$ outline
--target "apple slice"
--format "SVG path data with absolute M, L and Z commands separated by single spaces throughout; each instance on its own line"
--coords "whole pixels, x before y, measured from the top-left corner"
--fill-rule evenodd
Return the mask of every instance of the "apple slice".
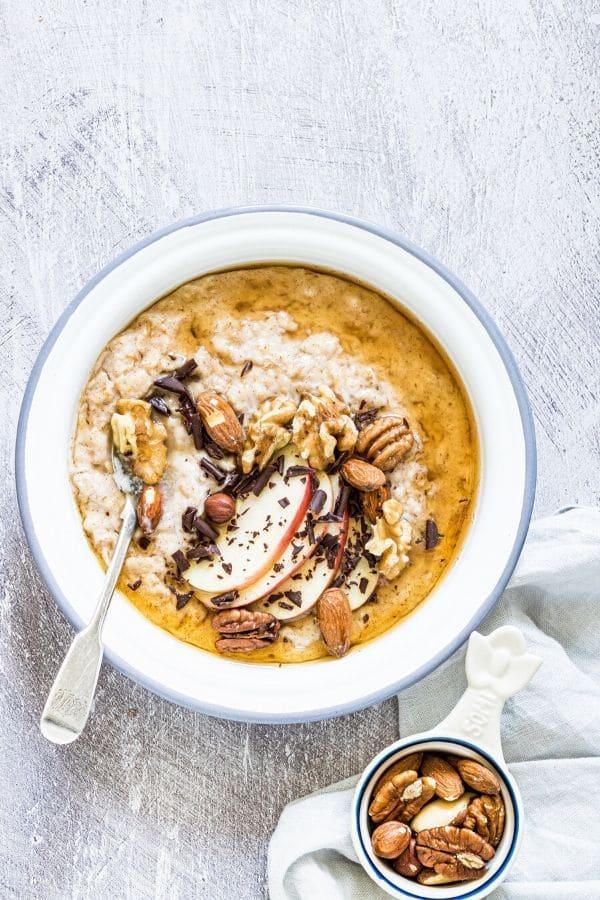
M 346 546 L 347 556 L 351 556 L 356 553 L 361 553 L 357 563 L 347 576 L 345 583 L 342 587 L 348 597 L 350 608 L 354 611 L 364 604 L 373 594 L 377 586 L 379 578 L 379 572 L 377 563 L 371 564 L 363 552 L 364 543 L 366 539 L 363 535 L 360 523 L 357 519 L 353 518 L 349 522 L 348 536 Z
M 266 486 L 258 496 L 251 493 L 239 502 L 235 517 L 221 530 L 215 542 L 220 555 L 193 563 L 185 573 L 185 578 L 194 588 L 214 596 L 244 589 L 263 575 L 282 554 L 292 539 L 304 517 L 312 494 L 311 478 L 307 475 L 290 477 L 287 483 L 279 472 L 275 471 Z M 284 473 L 292 465 L 304 464 L 291 445 L 284 452 Z
M 290 577 L 273 592 L 258 603 L 255 609 L 270 613 L 281 621 L 292 621 L 306 615 L 315 605 L 321 595 L 335 578 L 341 564 L 348 530 L 348 515 L 346 511 L 342 523 L 333 523 L 328 534 L 338 536 L 339 544 L 333 567 L 329 567 L 325 558 L 319 552 L 309 559 Z
M 239 591 L 238 596 L 226 605 L 227 609 L 246 606 L 273 592 L 294 573 L 311 557 L 317 548 L 317 540 L 331 528 L 333 523 L 319 523 L 314 525 L 314 538 L 312 542 L 306 530 L 307 517 L 304 517 L 300 528 L 268 571 L 249 586 Z M 321 516 L 331 512 L 333 505 L 333 488 L 330 477 L 325 472 L 318 472 L 319 487 L 325 494 L 325 502 L 317 515 Z M 224 606 L 212 603 L 212 595 L 201 593 L 200 598 L 209 609 L 218 610 Z

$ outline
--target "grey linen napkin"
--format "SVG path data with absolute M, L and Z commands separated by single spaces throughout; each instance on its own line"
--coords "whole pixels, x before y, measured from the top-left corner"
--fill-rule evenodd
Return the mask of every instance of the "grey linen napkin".
M 530 651 L 544 660 L 532 682 L 506 704 L 502 722 L 503 746 L 510 769 L 522 791 L 525 813 L 525 833 L 521 852 L 506 881 L 490 896 L 495 900 L 592 900 L 600 899 L 600 510 L 574 506 L 532 524 L 523 554 L 505 593 L 479 630 L 486 634 L 503 624 L 514 624 L 523 631 Z M 268 880 L 271 900 L 355 900 L 386 897 L 357 864 L 349 832 L 351 801 L 355 777 L 294 802 L 285 808 L 269 845 Z M 466 686 L 463 648 L 433 673 L 398 696 L 400 734 L 404 737 L 436 725 L 450 710 Z

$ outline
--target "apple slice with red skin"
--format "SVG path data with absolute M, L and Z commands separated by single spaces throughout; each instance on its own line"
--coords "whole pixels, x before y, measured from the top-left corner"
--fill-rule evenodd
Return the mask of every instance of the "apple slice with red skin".
M 267 597 L 261 600 L 256 606 L 256 610 L 268 612 L 281 621 L 293 621 L 304 616 L 314 607 L 322 593 L 327 589 L 338 573 L 342 561 L 348 530 L 348 513 L 345 512 L 341 523 L 333 523 L 328 534 L 339 535 L 339 546 L 333 567 L 329 568 L 327 561 L 319 554 L 312 556 L 289 578 Z M 285 592 L 291 592 L 299 605 L 292 602 Z
M 192 563 L 185 573 L 186 580 L 195 588 L 213 597 L 243 589 L 257 581 L 285 551 L 304 518 L 312 495 L 311 477 L 307 474 L 291 477 L 285 482 L 285 474 L 290 466 L 304 464 L 292 445 L 284 451 L 284 476 L 276 470 L 258 497 L 252 493 L 239 501 L 235 517 L 222 528 L 215 543 L 220 554 L 208 559 Z
M 226 605 L 217 605 L 212 602 L 212 595 L 197 592 L 199 598 L 209 609 L 216 610 L 237 608 L 251 604 L 265 596 L 272 593 L 303 565 L 313 554 L 317 548 L 317 540 L 331 529 L 333 523 L 318 523 L 314 525 L 314 535 L 315 539 L 312 543 L 306 532 L 306 519 L 310 513 L 307 514 L 300 528 L 268 571 L 252 584 L 238 592 L 238 596 Z M 332 481 L 326 473 L 318 472 L 319 487 L 325 494 L 325 500 L 322 508 L 314 517 L 325 515 L 332 511 L 334 499 Z

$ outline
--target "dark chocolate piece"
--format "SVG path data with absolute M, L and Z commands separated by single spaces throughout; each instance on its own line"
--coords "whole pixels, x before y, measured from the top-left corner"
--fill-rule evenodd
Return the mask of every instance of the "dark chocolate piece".
M 193 597 L 193 592 L 192 591 L 185 593 L 175 593 L 176 601 L 176 609 L 181 610 L 189 601 Z
M 253 486 L 252 491 L 255 496 L 259 496 L 262 491 L 275 471 L 275 467 L 272 465 L 268 465 L 258 477 Z
M 191 400 L 189 392 L 187 388 L 178 378 L 173 375 L 168 375 L 159 378 L 154 381 L 154 384 L 158 387 L 169 392 L 185 396 Z
M 190 533 L 193 531 L 193 526 L 194 520 L 197 514 L 197 508 L 191 506 L 186 508 L 186 509 L 182 515 L 182 527 L 185 532 Z
M 359 589 L 361 594 L 365 594 L 368 584 L 368 580 L 365 576 L 360 579 L 359 585 Z
M 138 545 L 142 550 L 146 550 L 150 545 L 151 541 L 150 540 L 147 536 L 143 535 L 137 541 Z
M 300 465 L 293 465 L 288 468 L 285 474 L 286 478 L 289 477 L 295 477 L 305 475 L 312 474 L 313 471 L 311 467 Z
M 218 484 L 224 483 L 226 476 L 226 472 L 210 460 L 203 456 L 199 463 L 201 468 L 210 475 L 211 475 Z
M 197 363 L 194 358 L 190 358 L 180 366 L 174 370 L 174 376 L 178 379 L 182 381 L 190 375 L 197 367 Z
M 278 502 L 278 503 L 282 508 L 286 508 L 290 503 L 289 499 L 286 497 L 282 497 Z
M 211 601 L 214 605 L 219 607 L 224 606 L 233 601 L 238 597 L 238 592 L 234 590 L 212 597 Z
M 425 549 L 428 550 L 433 549 L 439 544 L 440 536 L 436 523 L 433 519 L 429 519 L 426 521 L 425 534 Z
M 164 399 L 160 397 L 156 396 L 150 398 L 150 404 L 156 412 L 168 417 L 172 414 L 171 410 Z
M 208 547 L 198 546 L 191 549 L 187 551 L 186 556 L 188 560 L 193 560 L 210 559 L 214 554 Z
M 143 581 L 139 577 L 134 583 L 126 585 L 133 591 L 137 591 L 141 585 Z
M 212 540 L 216 540 L 218 536 L 218 532 L 213 529 L 205 520 L 198 516 L 196 516 L 193 522 L 193 527 L 199 534 Z
M 182 550 L 178 550 L 172 554 L 172 558 L 179 572 L 182 573 L 186 571 L 189 568 L 190 564 Z
M 283 475 L 284 469 L 284 457 L 285 456 L 281 455 L 275 460 L 274 465 L 276 469 L 280 475 Z
M 309 507 L 310 511 L 315 513 L 319 513 L 323 507 L 326 499 L 326 493 L 322 490 L 319 489 L 314 492 Z

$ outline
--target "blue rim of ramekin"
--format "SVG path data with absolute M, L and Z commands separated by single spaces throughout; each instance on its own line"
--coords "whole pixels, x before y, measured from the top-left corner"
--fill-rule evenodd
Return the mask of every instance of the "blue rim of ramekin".
M 520 412 L 525 444 L 525 481 L 521 516 L 514 544 L 504 569 L 495 587 L 466 627 L 442 650 L 426 663 L 392 685 L 355 701 L 300 715 L 245 713 L 198 700 L 166 688 L 160 682 L 141 674 L 119 655 L 105 648 L 104 657 L 116 668 L 135 681 L 161 697 L 200 712 L 226 719 L 267 724 L 314 721 L 346 714 L 380 702 L 398 691 L 415 683 L 435 669 L 460 647 L 472 632 L 491 610 L 503 591 L 515 567 L 527 534 L 535 496 L 536 476 L 536 449 L 534 424 L 526 392 L 517 365 L 505 340 L 489 314 L 465 285 L 439 262 L 405 238 L 389 230 L 353 217 L 316 208 L 277 206 L 235 207 L 209 211 L 180 221 L 155 232 L 119 255 L 87 283 L 62 313 L 39 352 L 25 390 L 17 427 L 15 467 L 18 504 L 26 538 L 42 578 L 64 614 L 74 627 L 81 627 L 83 623 L 58 586 L 46 561 L 36 536 L 29 507 L 24 469 L 24 457 L 28 416 L 35 389 L 47 357 L 67 321 L 93 288 L 112 271 L 136 253 L 175 231 L 217 219 L 247 214 L 280 212 L 308 215 L 328 219 L 359 228 L 395 244 L 431 268 L 457 292 L 483 325 L 495 345 L 511 381 Z
M 518 849 L 521 830 L 520 802 L 511 783 L 511 776 L 507 777 L 504 767 L 499 766 L 496 760 L 481 747 L 466 740 L 434 734 L 430 736 L 419 735 L 411 736 L 392 745 L 383 757 L 379 755 L 370 763 L 361 776 L 362 786 L 360 792 L 356 791 L 353 801 L 353 816 L 356 827 L 356 832 L 365 859 L 368 863 L 369 873 L 374 880 L 389 885 L 399 897 L 405 897 L 411 900 L 423 900 L 423 894 L 414 893 L 399 887 L 387 877 L 383 871 L 372 860 L 364 842 L 360 822 L 361 807 L 365 792 L 374 772 L 399 752 L 410 749 L 413 745 L 424 743 L 428 741 L 449 743 L 464 747 L 485 758 L 495 770 L 499 772 L 510 796 L 514 814 L 514 828 L 510 846 L 501 864 L 492 876 L 466 892 L 455 896 L 451 900 L 465 900 L 477 897 L 484 888 L 489 893 L 512 862 Z M 473 885 L 473 881 L 467 884 Z

